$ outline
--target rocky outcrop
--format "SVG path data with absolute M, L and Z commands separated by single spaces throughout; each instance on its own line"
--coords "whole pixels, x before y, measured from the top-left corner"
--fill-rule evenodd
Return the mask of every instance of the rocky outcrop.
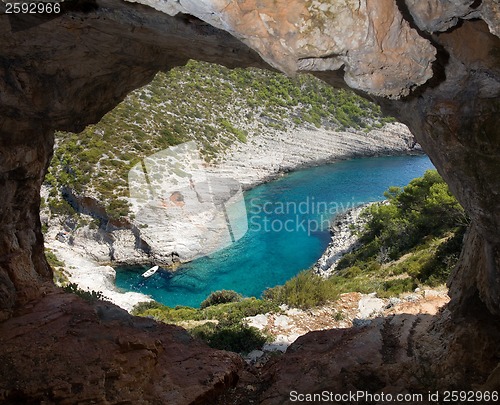
M 432 76 L 432 63 L 435 57 L 435 50 L 431 44 L 417 33 L 403 17 L 396 3 L 392 0 L 350 0 L 339 2 L 305 1 L 297 0 L 276 2 L 249 0 L 242 2 L 226 0 L 204 1 L 184 1 L 176 7 L 165 10 L 160 2 L 153 0 L 135 0 L 173 14 L 177 12 L 192 14 L 230 33 L 253 49 L 257 50 L 263 59 L 272 66 L 293 75 L 298 71 L 333 71 L 343 68 L 345 72 L 344 80 L 351 87 L 379 95 L 397 98 L 408 94 L 413 87 L 423 84 Z
M 271 331 L 281 333 L 283 345 L 289 346 L 286 338 L 293 341 L 282 358 L 276 356 L 252 373 L 244 375 L 235 389 L 226 394 L 221 404 L 244 403 L 243 397 L 260 404 L 290 404 L 295 402 L 291 392 L 298 394 L 318 394 L 329 392 L 335 395 L 362 393 L 392 395 L 394 402 L 406 404 L 422 403 L 430 405 L 426 383 L 436 379 L 431 352 L 425 352 L 428 348 L 439 347 L 442 351 L 441 334 L 439 330 L 429 330 L 434 320 L 433 315 L 441 311 L 441 319 L 449 321 L 449 312 L 441 308 L 448 298 L 445 292 L 427 290 L 422 294 L 409 294 L 396 304 L 357 293 L 344 294 L 334 306 L 315 309 L 306 313 L 295 310 L 289 315 L 269 316 L 267 326 Z M 344 399 L 316 401 L 322 403 L 382 403 L 362 397 L 358 400 Z M 370 313 L 366 311 L 368 300 L 378 300 L 382 304 Z M 311 332 L 299 337 L 290 335 L 289 329 L 292 325 L 298 329 Z M 424 394 L 423 399 L 412 398 L 396 400 L 397 394 Z M 455 382 L 450 371 L 448 381 L 440 386 L 452 387 Z M 335 314 L 341 312 L 343 320 L 335 320 Z M 426 342 L 422 345 L 421 336 L 425 336 Z
M 404 389 L 392 381 L 403 381 L 407 390 L 419 388 L 415 370 L 430 370 L 434 386 L 467 388 L 485 386 L 498 388 L 498 317 L 500 313 L 500 215 L 499 138 L 498 123 L 500 114 L 499 9 L 497 0 L 440 2 L 424 0 L 425 9 L 418 6 L 421 2 L 386 0 L 327 1 L 225 0 L 142 1 L 168 11 L 171 16 L 146 6 L 115 0 L 64 1 L 60 15 L 0 14 L 0 183 L 2 199 L 0 203 L 0 319 L 27 313 L 27 305 L 52 290 L 51 272 L 44 257 L 39 213 L 39 190 L 51 153 L 54 129 L 79 131 L 116 105 L 130 90 L 148 82 L 158 70 L 185 63 L 190 57 L 233 66 L 272 66 L 287 72 L 310 71 L 333 85 L 353 87 L 365 96 L 375 98 L 385 109 L 407 124 L 473 220 L 461 259 L 451 282 L 450 314 L 437 317 L 402 316 L 384 319 L 369 328 L 313 333 L 298 340 L 289 355 L 269 369 L 264 399 L 270 404 L 281 400 L 292 383 L 304 389 L 337 388 L 344 381 L 343 388 Z M 66 371 L 74 363 L 56 354 L 62 345 L 33 348 L 33 340 L 25 338 L 38 329 L 27 325 L 24 333 L 8 334 L 16 326 L 16 316 L 0 327 L 2 336 L 8 336 L 9 345 L 1 344 L 1 355 L 17 366 L 2 369 L 2 392 L 27 402 L 37 400 L 47 385 L 61 383 L 56 393 L 59 403 L 69 398 Z M 148 403 L 161 402 L 164 392 L 139 388 L 153 386 L 132 366 L 134 358 L 153 351 L 129 351 L 135 345 L 125 343 L 116 361 L 123 361 L 120 377 L 131 388 L 117 396 L 123 401 L 137 399 L 140 391 Z M 75 354 L 83 341 L 102 355 L 81 357 L 80 375 L 90 376 L 96 362 L 115 365 L 110 356 L 117 351 L 99 351 L 108 346 L 109 331 L 103 332 L 95 320 L 85 324 L 86 339 L 65 340 L 64 351 Z M 114 333 L 147 338 L 147 331 L 131 320 L 131 326 L 118 325 Z M 44 299 L 33 313 L 32 326 L 48 321 L 53 310 L 43 306 Z M 200 358 L 200 380 L 213 387 L 221 386 Z M 113 383 L 99 385 L 93 399 L 116 395 Z M 204 395 L 197 396 L 179 396 L 178 403 L 193 403 Z M 77 318 L 81 308 L 69 306 L 67 318 Z M 184 380 L 196 370 L 191 368 L 178 371 Z M 58 333 L 71 332 L 71 326 L 63 323 Z M 67 298 L 55 295 L 53 299 L 61 305 Z M 157 376 L 166 362 L 156 364 Z M 32 381 L 29 387 L 14 381 Z M 81 385 L 77 385 L 71 395 L 77 395 Z M 218 354 L 226 359 L 233 359 L 229 354 Z M 175 364 L 175 353 L 168 360 Z
M 102 302 L 93 304 L 82 300 L 74 295 L 58 293 L 49 295 L 0 325 L 0 342 L 2 347 L 0 403 L 124 403 L 201 404 L 212 403 L 220 392 L 235 384 L 242 361 L 238 356 L 210 349 L 200 341 L 194 340 L 184 329 L 171 325 L 159 324 L 149 319 L 132 317 L 125 311 L 111 304 Z M 34 344 L 37 350 L 25 351 Z
M 46 131 L 19 127 L 12 122 L 6 122 L 2 129 L 8 131 L 0 139 L 0 182 L 2 201 L 0 208 L 0 320 L 6 319 L 13 308 L 43 294 L 52 288 L 52 272 L 44 257 L 43 240 L 39 216 L 40 198 L 39 190 L 52 152 L 53 139 Z
M 368 222 L 368 218 L 360 215 L 364 209 L 371 204 L 366 204 L 351 209 L 336 216 L 334 222 L 330 228 L 331 240 L 325 251 L 315 264 L 314 271 L 325 278 L 335 273 L 336 266 L 342 256 L 352 251 L 359 246 L 360 231 L 362 230 L 364 225 Z
M 428 404 L 433 403 L 424 396 L 420 399 L 409 397 L 405 400 L 396 400 L 397 394 L 428 394 L 424 380 L 430 388 L 435 381 L 430 357 L 420 357 L 418 351 L 420 336 L 426 335 L 429 343 L 438 344 L 440 335 L 434 331 L 429 333 L 434 317 L 430 315 L 419 315 L 402 314 L 376 319 L 368 326 L 312 332 L 296 340 L 283 357 L 266 367 L 261 378 L 268 381 L 268 386 L 263 388 L 258 400 L 259 404 L 290 404 L 295 402 L 290 395 L 292 391 L 302 394 L 319 394 L 326 392 L 339 395 L 353 393 L 394 395 L 391 401 L 407 404 L 421 403 Z M 334 403 L 353 403 L 367 401 L 364 403 L 379 403 L 384 401 L 361 398 L 353 400 L 346 396 L 344 400 L 330 401 Z M 445 387 L 453 387 L 455 382 L 448 381 Z
M 287 351 L 288 347 L 300 337 L 312 331 L 349 328 L 355 326 L 365 326 L 370 325 L 373 319 L 400 314 L 426 314 L 435 315 L 449 300 L 447 292 L 440 290 L 424 290 L 413 293 L 404 294 L 399 297 L 385 298 L 377 298 L 376 293 L 364 294 L 355 292 L 342 294 L 337 301 L 318 307 L 305 310 L 296 308 L 290 308 L 285 305 L 280 306 L 281 312 L 261 314 L 246 318 L 248 325 L 269 333 L 274 337 L 271 341 L 263 345 L 262 350 L 252 352 L 246 357 L 247 361 L 255 362 L 258 358 L 261 363 L 269 356 L 262 357 L 270 352 Z

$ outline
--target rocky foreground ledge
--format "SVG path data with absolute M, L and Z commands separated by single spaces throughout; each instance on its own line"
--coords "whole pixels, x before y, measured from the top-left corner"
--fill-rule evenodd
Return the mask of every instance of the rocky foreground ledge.
M 424 393 L 423 377 L 432 378 L 432 360 L 426 355 L 440 346 L 438 331 L 429 330 L 436 314 L 450 322 L 450 313 L 442 307 L 449 301 L 445 291 L 428 290 L 417 294 L 411 294 L 397 303 L 382 302 L 375 298 L 355 293 L 343 294 L 335 306 L 311 311 L 307 314 L 287 315 L 290 319 L 289 325 L 301 323 L 301 328 L 311 328 L 289 345 L 283 356 L 265 356 L 261 359 L 257 359 L 243 372 L 237 386 L 228 391 L 218 403 L 222 405 L 237 404 L 293 404 L 290 392 L 317 394 L 326 391 L 337 394 L 361 391 L 384 393 L 395 395 L 399 393 Z M 287 329 L 284 320 L 269 319 L 275 329 L 280 328 L 285 334 Z M 345 317 L 343 321 L 332 320 L 332 311 L 341 311 Z M 347 401 L 333 401 L 328 403 L 358 403 Z M 373 310 L 369 317 L 360 313 Z M 397 403 L 411 404 L 416 402 L 402 402 Z M 359 320 L 359 315 L 367 317 Z
M 146 318 L 131 317 L 128 313 L 112 304 L 101 302 L 89 303 L 72 294 L 63 294 L 54 291 L 36 303 L 20 308 L 16 316 L 0 324 L 0 374 L 2 378 L 0 389 L 0 404 L 117 404 L 122 403 L 145 404 L 203 404 L 216 403 L 216 399 L 221 392 L 236 383 L 243 361 L 235 354 L 211 349 L 179 327 L 162 324 Z
M 273 336 L 273 340 L 264 345 L 261 350 L 255 350 L 246 356 L 247 362 L 260 366 L 268 361 L 274 352 L 286 352 L 292 344 L 303 336 L 310 332 L 322 330 L 369 326 L 379 318 L 402 314 L 422 314 L 435 315 L 449 300 L 446 288 L 430 289 L 403 294 L 399 297 L 387 298 L 378 298 L 375 293 L 369 294 L 364 294 L 353 292 L 341 294 L 338 300 L 319 307 L 305 310 L 281 306 L 282 313 L 268 313 L 246 318 L 248 325 L 269 333 Z

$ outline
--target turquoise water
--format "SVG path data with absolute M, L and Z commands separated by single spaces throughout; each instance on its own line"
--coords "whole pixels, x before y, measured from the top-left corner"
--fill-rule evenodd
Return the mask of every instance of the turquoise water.
M 328 245 L 330 239 L 328 225 L 336 213 L 360 204 L 384 199 L 383 193 L 390 185 L 405 186 L 411 179 L 421 176 L 427 169 L 434 168 L 427 156 L 405 156 L 397 157 L 360 158 L 306 169 L 291 173 L 279 179 L 256 187 L 244 194 L 248 213 L 249 229 L 245 236 L 225 249 L 183 265 L 174 274 L 163 270 L 146 279 L 141 276 L 146 267 L 117 268 L 116 285 L 124 290 L 141 292 L 168 306 L 184 305 L 197 307 L 211 292 L 222 289 L 236 290 L 245 296 L 259 296 L 267 288 L 282 284 L 298 273 L 314 264 Z

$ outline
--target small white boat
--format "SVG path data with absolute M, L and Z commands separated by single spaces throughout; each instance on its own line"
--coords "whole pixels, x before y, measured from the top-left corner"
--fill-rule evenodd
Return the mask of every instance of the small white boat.
M 159 266 L 153 266 L 142 274 L 142 276 L 146 278 L 151 276 L 156 273 L 159 268 Z

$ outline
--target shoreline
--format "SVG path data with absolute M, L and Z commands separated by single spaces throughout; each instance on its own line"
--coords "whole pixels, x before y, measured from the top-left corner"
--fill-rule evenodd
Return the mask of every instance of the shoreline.
M 69 282 L 77 284 L 79 288 L 90 292 L 91 291 L 101 292 L 105 299 L 122 308 L 129 312 L 140 302 L 146 302 L 154 300 L 149 296 L 138 292 L 122 291 L 115 285 L 116 270 L 111 266 L 98 263 L 74 251 L 66 244 L 55 239 L 49 243 L 45 242 L 45 247 L 49 249 L 56 255 L 58 259 L 64 262 L 64 274 L 68 276 Z
M 367 133 L 360 131 L 335 131 L 324 129 L 291 129 L 286 132 L 271 131 L 249 138 L 246 143 L 233 144 L 224 156 L 224 161 L 207 168 L 209 173 L 228 174 L 241 183 L 242 187 L 245 191 L 278 178 L 288 173 L 307 168 L 358 158 L 423 155 L 425 154 L 406 126 L 400 123 L 390 123 L 379 129 L 373 129 Z
M 350 253 L 360 245 L 359 241 L 360 237 L 358 233 L 364 225 L 368 222 L 368 218 L 361 216 L 361 213 L 367 208 L 375 204 L 384 204 L 384 201 L 372 202 L 363 204 L 340 213 L 335 217 L 334 222 L 330 228 L 331 240 L 322 255 L 313 266 L 313 271 L 317 274 L 325 278 L 329 277 L 335 273 L 337 264 L 344 255 Z
M 413 136 L 403 124 L 392 123 L 379 130 L 373 130 L 369 133 L 351 132 L 336 132 L 323 129 L 312 129 L 291 130 L 287 133 L 271 131 L 251 138 L 244 144 L 234 144 L 225 155 L 223 162 L 207 168 L 208 173 L 214 172 L 233 178 L 241 184 L 243 190 L 247 191 L 259 185 L 273 181 L 291 172 L 357 158 L 420 155 L 424 154 L 414 141 Z M 70 281 L 78 284 L 80 289 L 99 291 L 113 303 L 129 311 L 139 302 L 153 300 L 143 293 L 123 292 L 115 284 L 116 272 L 112 266 L 159 265 L 169 267 L 161 261 L 161 252 L 169 252 L 168 247 L 160 245 L 154 247 L 160 252 L 157 258 L 151 250 L 147 255 L 143 250 L 137 248 L 137 235 L 130 229 L 118 229 L 108 232 L 83 228 L 75 229 L 66 240 L 60 237 L 63 227 L 58 225 L 49 227 L 49 231 L 45 236 L 45 246 L 50 249 L 65 262 Z M 147 240 L 140 230 L 141 242 Z M 304 149 L 305 140 L 312 140 Z M 186 239 L 183 243 L 193 243 Z
M 367 158 L 413 156 L 423 156 L 427 155 L 423 151 L 417 150 L 411 150 L 406 152 L 400 151 L 396 151 L 393 153 L 366 155 L 348 155 L 339 157 L 335 157 L 331 159 L 325 159 L 304 163 L 295 167 L 284 169 L 269 175 L 263 179 L 242 187 L 243 191 L 249 191 L 258 186 L 264 184 L 271 182 L 289 174 L 302 170 L 310 168 L 319 167 L 325 165 L 334 164 L 350 160 Z

